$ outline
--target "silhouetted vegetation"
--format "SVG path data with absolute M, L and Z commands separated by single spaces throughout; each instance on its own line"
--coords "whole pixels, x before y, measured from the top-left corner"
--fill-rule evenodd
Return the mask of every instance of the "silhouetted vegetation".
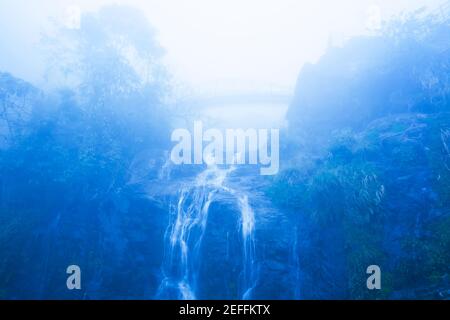
M 393 22 L 385 26 L 380 35 L 351 40 L 341 48 L 331 48 L 318 64 L 306 66 L 300 74 L 296 95 L 289 112 L 290 125 L 288 133 L 291 143 L 284 148 L 292 155 L 289 166 L 267 191 L 280 207 L 293 212 L 300 224 L 309 226 L 300 237 L 301 269 L 304 273 L 301 290 L 306 297 L 371 299 L 388 298 L 445 298 L 449 296 L 449 202 L 450 173 L 448 144 L 450 123 L 450 44 L 447 39 L 450 32 L 450 17 L 426 15 L 419 12 L 402 22 Z M 382 291 L 368 291 L 365 285 L 365 269 L 372 264 L 379 264 L 383 271 Z
M 148 249 L 141 246 L 123 226 L 133 224 L 135 237 L 145 237 L 149 243 L 160 234 L 157 229 L 143 231 L 142 220 L 155 219 L 152 215 L 159 210 L 150 200 L 142 201 L 143 179 L 153 179 L 164 161 L 162 152 L 168 148 L 170 125 L 164 99 L 170 92 L 166 74 L 159 61 L 162 51 L 155 42 L 152 30 L 141 13 L 127 7 L 113 6 L 82 17 L 80 30 L 61 29 L 57 38 L 47 40 L 53 62 L 50 75 L 66 86 L 47 93 L 7 74 L 0 74 L 1 137 L 0 152 L 0 213 L 1 224 L 0 297 L 13 297 L 19 294 L 24 266 L 30 266 L 29 273 L 35 272 L 37 284 L 22 297 L 38 297 L 45 292 L 51 297 L 51 285 L 55 279 L 64 279 L 64 266 L 76 259 L 96 274 L 100 265 L 104 272 L 118 272 L 124 254 L 143 254 Z M 160 263 L 155 254 L 148 263 L 149 273 L 133 278 L 142 282 L 142 292 L 135 291 L 132 295 L 141 296 L 157 277 L 150 269 L 157 269 Z M 49 270 L 59 270 L 49 280 L 40 278 Z M 136 166 L 144 166 L 142 177 L 136 177 Z M 109 297 L 108 292 L 103 292 L 102 297 Z M 131 209 L 133 216 L 125 215 Z M 121 277 L 127 277 L 123 271 Z

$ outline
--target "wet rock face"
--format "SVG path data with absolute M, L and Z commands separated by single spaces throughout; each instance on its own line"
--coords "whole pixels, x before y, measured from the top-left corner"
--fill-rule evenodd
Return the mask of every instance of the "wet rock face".
M 243 263 L 242 236 L 240 230 L 240 210 L 236 203 L 235 199 L 224 194 L 220 196 L 211 204 L 208 215 L 208 225 L 204 237 L 202 245 L 200 267 L 198 279 L 199 286 L 198 290 L 200 299 L 239 299 L 241 295 L 239 279 L 243 268 Z

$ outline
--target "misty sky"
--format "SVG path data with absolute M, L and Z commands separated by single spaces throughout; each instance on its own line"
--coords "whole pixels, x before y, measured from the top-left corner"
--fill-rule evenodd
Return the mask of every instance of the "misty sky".
M 0 71 L 6 71 L 39 85 L 43 82 L 43 59 L 39 47 L 40 35 L 46 31 L 49 17 L 69 23 L 74 12 L 92 11 L 104 4 L 128 4 L 142 9 L 157 31 L 158 39 L 167 52 L 165 61 L 177 79 L 198 92 L 211 94 L 222 92 L 279 90 L 289 92 L 295 84 L 298 73 L 305 62 L 315 62 L 330 43 L 337 45 L 349 37 L 368 32 L 377 26 L 380 20 L 386 19 L 395 14 L 444 2 L 440 0 L 317 0 L 313 1 L 291 0 L 149 0 L 144 1 L 132 0 L 119 1 L 99 0 L 0 0 Z

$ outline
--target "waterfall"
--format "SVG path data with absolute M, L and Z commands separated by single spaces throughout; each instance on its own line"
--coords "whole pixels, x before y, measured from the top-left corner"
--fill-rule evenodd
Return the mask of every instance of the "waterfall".
M 227 175 L 230 170 L 221 170 L 214 166 L 208 168 L 197 177 L 194 184 L 187 186 L 181 190 L 177 205 L 171 208 L 171 220 L 168 228 L 166 232 L 166 257 L 163 268 L 164 278 L 160 286 L 158 296 L 168 296 L 172 298 L 192 300 L 196 298 L 195 291 L 196 281 L 199 262 L 199 250 L 206 227 L 209 208 L 215 193 L 220 190 Z
M 198 272 L 201 260 L 200 250 L 207 225 L 208 215 L 210 205 L 215 199 L 215 195 L 220 191 L 227 192 L 235 197 L 241 213 L 240 222 L 243 250 L 243 267 L 239 280 L 242 299 L 249 299 L 256 282 L 255 261 L 255 241 L 254 237 L 255 219 L 253 210 L 249 204 L 248 195 L 243 195 L 236 190 L 225 186 L 225 181 L 234 168 L 221 169 L 215 165 L 209 165 L 207 169 L 198 175 L 193 183 L 188 184 L 180 190 L 176 204 L 170 207 L 170 221 L 165 236 L 165 258 L 162 268 L 163 277 L 156 298 L 192 300 L 197 299 L 196 290 L 197 292 Z
M 241 285 L 242 299 L 247 300 L 251 298 L 252 291 L 256 284 L 256 277 L 257 273 L 255 269 L 256 258 L 255 255 L 255 242 L 254 233 L 255 221 L 254 212 L 249 204 L 247 195 L 239 196 L 239 205 L 241 212 L 241 223 L 243 243 L 244 259 L 243 264 L 243 268 L 241 276 Z

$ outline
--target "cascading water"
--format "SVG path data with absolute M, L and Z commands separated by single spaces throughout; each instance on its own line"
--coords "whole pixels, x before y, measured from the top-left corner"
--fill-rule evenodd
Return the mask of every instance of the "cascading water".
M 225 185 L 226 178 L 235 168 L 221 169 L 214 165 L 210 165 L 207 169 L 198 175 L 194 182 L 181 189 L 176 205 L 172 205 L 170 211 L 171 216 L 165 237 L 165 259 L 162 270 L 163 278 L 157 294 L 158 298 L 182 299 L 189 300 L 196 299 L 197 295 L 198 273 L 201 261 L 200 250 L 207 225 L 209 209 L 212 202 L 216 200 L 216 196 L 219 191 L 223 191 L 235 197 L 240 211 L 240 226 L 242 237 L 243 255 L 242 268 L 239 281 L 239 290 L 242 299 L 249 299 L 256 282 L 256 276 L 255 239 L 254 235 L 255 225 L 255 218 L 253 210 L 249 204 L 248 197 Z
M 256 277 L 257 273 L 255 269 L 256 260 L 255 259 L 255 242 L 254 233 L 255 221 L 254 212 L 249 204 L 247 195 L 243 195 L 238 198 L 241 212 L 241 223 L 243 242 L 244 257 L 242 274 L 241 275 L 241 285 L 242 299 L 246 300 L 251 298 L 252 291 L 256 283 Z

